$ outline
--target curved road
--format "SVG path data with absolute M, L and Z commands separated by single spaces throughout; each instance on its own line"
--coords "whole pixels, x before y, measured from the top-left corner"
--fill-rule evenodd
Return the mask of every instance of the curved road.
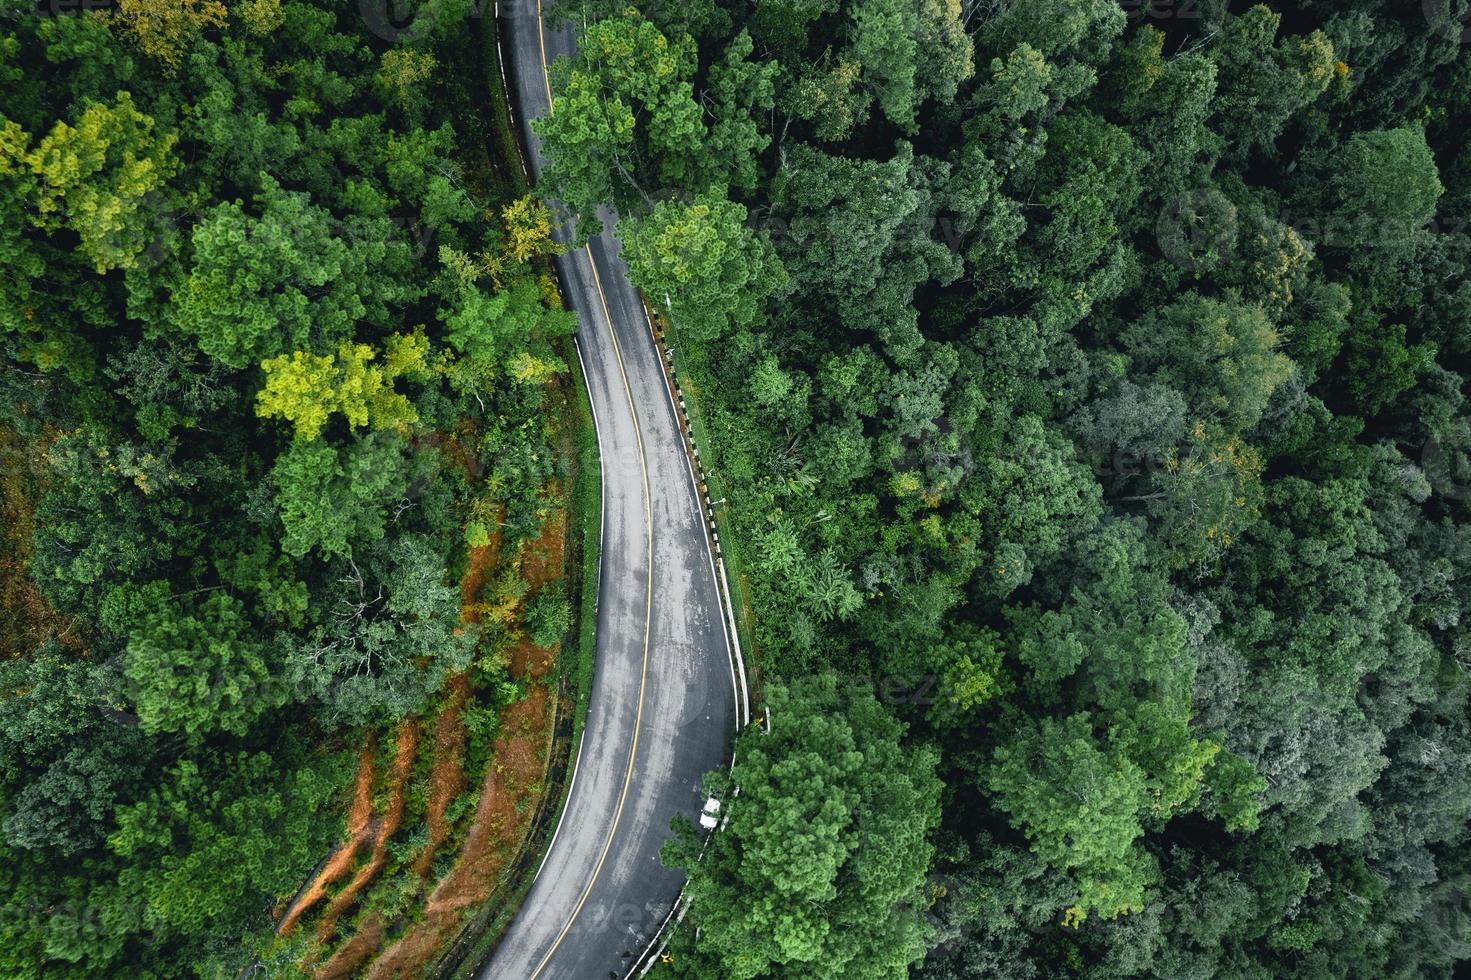
M 736 720 L 735 676 L 701 506 L 664 375 L 639 295 L 631 286 L 610 230 L 586 248 L 557 259 L 564 295 L 579 317 L 578 342 L 596 422 L 603 475 L 603 537 L 597 622 L 597 668 L 568 800 L 549 852 L 519 913 L 479 976 L 496 980 L 600 980 L 625 976 L 667 918 L 683 884 L 682 874 L 662 868 L 657 856 L 676 812 L 695 817 L 704 801 L 701 775 L 727 764 Z M 538 0 L 509 0 L 500 11 L 507 79 L 534 176 L 541 171 L 540 145 L 527 122 L 550 111 L 545 63 L 574 50 L 573 31 L 544 29 Z

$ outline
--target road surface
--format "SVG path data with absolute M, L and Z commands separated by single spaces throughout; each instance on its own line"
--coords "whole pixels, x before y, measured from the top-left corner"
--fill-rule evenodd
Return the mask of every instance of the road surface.
M 695 817 L 703 803 L 702 774 L 728 764 L 737 711 L 727 635 L 698 494 L 641 300 L 629 282 L 610 230 L 583 249 L 558 259 L 563 294 L 580 319 L 578 342 L 596 422 L 603 477 L 603 536 L 597 624 L 597 664 L 586 723 L 567 804 L 549 851 L 521 910 L 479 975 L 487 980 L 599 980 L 625 976 L 668 916 L 682 886 L 683 874 L 662 868 L 657 855 L 676 812 Z M 540 146 L 527 121 L 549 112 L 550 96 L 544 64 L 574 49 L 573 31 L 544 28 L 538 0 L 510 0 L 500 10 L 503 57 L 513 106 L 535 177 L 541 170 Z

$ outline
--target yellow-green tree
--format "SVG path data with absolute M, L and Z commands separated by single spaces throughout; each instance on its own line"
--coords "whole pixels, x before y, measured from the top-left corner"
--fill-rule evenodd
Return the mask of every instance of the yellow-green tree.
M 1199 422 L 1191 429 L 1191 445 L 1169 453 L 1152 479 L 1154 492 L 1136 499 L 1145 500 L 1151 514 L 1160 520 L 1159 533 L 1177 567 L 1199 566 L 1217 559 L 1257 517 L 1260 509 L 1262 460 L 1259 452 L 1239 437 L 1221 431 L 1220 427 Z
M 402 107 L 407 107 L 423 100 L 422 85 L 430 79 L 437 65 L 437 61 L 432 54 L 407 48 L 392 48 L 382 54 L 378 71 L 375 76 L 377 83 L 385 89 L 392 100 Z
M 74 126 L 61 120 L 25 158 L 38 183 L 34 224 L 46 230 L 70 229 L 80 237 L 82 250 L 101 273 L 113 268 L 130 268 L 148 240 L 147 196 L 159 190 L 176 165 L 170 153 L 178 135 L 173 132 L 156 134 L 154 120 L 136 109 L 130 92 L 120 90 L 112 104 L 96 103 L 87 106 Z
M 267 381 L 257 396 L 256 414 L 263 418 L 282 418 L 294 424 L 296 439 L 308 442 L 317 438 L 333 413 L 344 415 L 350 428 L 401 428 L 418 420 L 417 412 L 407 398 L 394 389 L 394 382 L 399 376 L 425 373 L 427 344 L 421 344 L 411 336 L 408 340 L 393 339 L 385 363 L 375 363 L 378 354 L 367 344 L 343 343 L 334 358 L 301 350 L 262 361 Z
M 525 195 L 505 207 L 501 214 L 506 230 L 505 253 L 513 262 L 524 263 L 531 261 L 535 256 L 555 253 L 559 247 L 551 240 L 551 214 L 546 205 L 533 195 Z
M 227 20 L 227 7 L 216 0 L 118 0 L 115 22 L 145 54 L 163 61 L 170 68 L 177 67 L 188 44 L 204 30 L 211 27 L 223 27 Z

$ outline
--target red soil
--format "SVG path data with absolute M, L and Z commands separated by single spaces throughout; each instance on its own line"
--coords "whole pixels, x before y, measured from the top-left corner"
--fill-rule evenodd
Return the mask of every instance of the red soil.
M 366 917 L 355 934 L 337 950 L 315 974 L 315 980 L 346 980 L 357 972 L 383 940 L 384 924 L 380 915 L 373 913 Z
M 333 900 L 316 926 L 318 939 L 323 942 L 328 941 L 336 930 L 336 922 L 343 911 L 350 907 L 360 893 L 377 875 L 385 861 L 388 842 L 397 831 L 404 810 L 404 787 L 415 757 L 419 732 L 417 720 L 411 716 L 403 719 L 399 725 L 394 765 L 390 775 L 389 802 L 383 816 L 372 820 L 373 849 L 369 861 L 359 869 L 347 886 Z
M 485 775 L 479 804 L 455 867 L 439 882 L 430 895 L 423 918 L 379 957 L 366 975 L 371 980 L 413 976 L 427 964 L 458 927 L 464 914 L 491 896 L 505 869 L 514 861 L 532 823 L 545 776 L 551 721 L 551 691 L 544 683 L 534 683 L 526 697 L 503 710 L 501 733 L 493 747 L 493 762 Z
M 470 693 L 469 683 L 465 673 L 454 675 L 447 683 L 448 697 L 436 721 L 433 739 L 433 764 L 426 815 L 428 838 L 425 848 L 413 865 L 413 873 L 421 878 L 428 873 L 438 847 L 446 837 L 448 830 L 444 817 L 448 806 L 462 790 L 464 781 L 463 758 L 467 733 L 460 719 L 460 712 Z
M 340 878 L 350 869 L 359 850 L 369 837 L 372 812 L 372 787 L 374 775 L 374 743 L 373 732 L 365 731 L 355 779 L 353 803 L 347 822 L 347 840 L 335 850 L 280 923 L 277 932 L 283 936 L 289 935 L 302 914 L 324 896 L 329 885 Z

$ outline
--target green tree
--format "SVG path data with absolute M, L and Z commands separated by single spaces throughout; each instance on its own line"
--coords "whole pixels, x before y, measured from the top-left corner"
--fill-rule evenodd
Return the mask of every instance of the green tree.
M 1151 473 L 1149 493 L 1128 499 L 1144 500 L 1150 513 L 1159 520 L 1161 541 L 1169 548 L 1176 567 L 1200 567 L 1213 561 L 1234 542 L 1258 517 L 1261 496 L 1260 481 L 1263 464 L 1260 454 L 1240 437 L 1225 434 L 1216 426 L 1199 423 L 1192 427 L 1187 445 L 1167 450 Z
M 970 77 L 975 67 L 971 41 L 964 29 L 960 0 L 861 0 L 853 6 L 853 55 L 862 66 L 865 80 L 875 91 L 878 102 L 888 120 L 912 135 L 917 129 L 916 109 L 925 98 L 933 96 L 948 102 L 954 99 L 959 85 Z
M 1123 32 L 1128 19 L 1124 9 L 1105 0 L 1042 0 L 1026 8 L 1013 6 L 1000 9 L 984 23 L 981 35 L 983 43 L 993 50 L 1006 51 L 1026 43 L 1053 61 L 1064 55 L 1074 55 L 1085 61 L 1096 62 L 1107 52 L 1112 41 Z
M 314 847 L 322 834 L 311 829 L 339 782 L 325 765 L 281 771 L 268 754 L 239 752 L 182 760 L 162 772 L 160 781 L 136 803 L 117 809 L 117 829 L 107 838 L 110 851 L 127 862 L 117 879 L 122 891 L 142 904 L 139 928 L 155 931 L 161 937 L 193 933 L 210 926 L 227 929 L 242 926 L 272 895 L 291 890 L 318 855 Z
M 768 243 L 744 224 L 746 209 L 715 194 L 705 194 L 686 205 L 668 201 L 661 202 L 645 217 L 625 219 L 619 226 L 631 277 L 645 292 L 668 303 L 676 327 L 682 335 L 700 341 L 712 341 L 732 331 L 752 326 L 763 313 L 766 299 L 785 284 L 785 271 Z
M 151 751 L 142 738 L 131 732 L 111 731 L 96 745 L 77 745 L 55 759 L 15 794 L 12 809 L 3 826 L 4 840 L 13 847 L 49 856 L 57 853 L 69 857 L 97 849 L 113 826 L 113 810 L 120 797 L 131 794 L 145 774 Z
M 1396 129 L 1356 133 L 1347 140 L 1333 165 L 1333 187 L 1337 197 L 1339 221 L 1352 235 L 1345 245 L 1369 245 L 1401 241 L 1434 218 L 1438 201 L 1444 192 L 1433 153 L 1420 126 L 1409 126 Z
M 1013 824 L 1025 832 L 1035 853 L 1053 867 L 1073 873 L 1078 893 L 1077 904 L 1068 909 L 1066 921 L 1076 925 L 1092 910 L 1107 916 L 1142 911 L 1145 890 L 1158 875 L 1153 860 L 1135 843 L 1143 832 L 1141 821 L 1148 804 L 1146 779 L 1141 769 L 1118 748 L 1097 740 L 1088 713 L 1079 713 L 1057 722 L 1047 718 L 1030 725 L 996 749 L 985 783 Z
M 552 588 L 541 591 L 527 604 L 526 617 L 527 632 L 533 643 L 542 647 L 551 647 L 562 641 L 571 626 L 572 616 L 571 607 L 562 589 Z
M 384 537 L 388 505 L 402 496 L 407 486 L 403 439 L 389 433 L 376 432 L 359 437 L 340 447 L 319 441 L 294 441 L 278 458 L 270 472 L 277 510 L 285 532 L 280 548 L 288 555 L 300 557 L 315 549 L 325 556 L 351 556 L 354 543 L 371 542 Z
M 519 278 L 495 293 L 485 292 L 468 279 L 460 279 L 449 303 L 440 310 L 450 351 L 436 366 L 454 390 L 476 399 L 481 407 L 508 376 L 519 382 L 537 383 L 553 373 L 559 363 L 550 352 L 549 344 L 554 338 L 571 334 L 577 326 L 572 311 L 548 308 L 534 278 Z M 454 253 L 443 256 L 452 273 L 460 266 Z
M 169 604 L 141 620 L 130 635 L 123 666 L 144 732 L 182 732 L 194 742 L 217 730 L 243 735 L 254 720 L 281 700 L 273 685 L 265 647 L 253 634 L 240 602 L 225 593 L 213 593 L 196 606 Z
M 192 261 L 185 276 L 170 287 L 171 300 L 165 315 L 178 330 L 196 338 L 201 350 L 226 366 L 241 369 L 281 353 L 312 348 L 331 349 L 351 337 L 360 320 L 387 325 L 390 305 L 417 299 L 424 289 L 408 285 L 395 273 L 411 260 L 409 244 L 393 234 L 386 218 L 358 223 L 350 235 L 343 235 L 328 211 L 311 203 L 307 195 L 283 190 L 268 176 L 257 202 L 261 216 L 252 216 L 240 202 L 222 203 L 209 210 L 191 234 Z
M 754 725 L 740 735 L 732 777 L 740 792 L 723 799 L 729 825 L 709 839 L 704 855 L 691 829 L 666 848 L 666 861 L 688 869 L 688 892 L 699 928 L 698 951 L 714 959 L 726 976 L 900 977 L 922 956 L 927 929 L 919 915 L 931 849 L 927 839 L 937 820 L 940 785 L 933 773 L 936 757 L 930 749 L 902 746 L 903 728 L 867 689 L 843 684 L 831 673 L 767 687 L 771 734 Z
M 1321 30 L 1302 36 L 1278 38 L 1282 15 L 1260 3 L 1235 16 L 1226 17 L 1214 42 L 1213 59 L 1219 68 L 1219 84 L 1211 122 L 1222 138 L 1226 156 L 1242 161 L 1254 150 L 1272 145 L 1294 114 L 1311 105 L 1327 92 L 1339 72 L 1332 42 Z
M 1280 340 L 1277 329 L 1261 309 L 1232 297 L 1220 300 L 1190 293 L 1126 330 L 1121 340 L 1134 357 L 1138 370 L 1169 384 L 1184 395 L 1197 414 L 1219 418 L 1229 432 L 1241 432 L 1259 421 L 1273 392 L 1288 379 L 1294 367 L 1289 359 L 1277 350 Z
M 556 66 L 557 83 L 550 114 L 533 124 L 549 162 L 542 179 L 543 191 L 567 205 L 579 218 L 578 236 L 581 241 L 597 232 L 596 206 L 610 203 L 626 213 L 658 186 L 675 186 L 696 176 L 706 131 L 692 83 L 697 57 L 694 41 L 687 34 L 668 39 L 655 24 L 630 9 L 624 16 L 593 22 L 580 34 L 576 59 Z
M 102 430 L 91 428 L 56 440 L 47 454 L 54 471 L 54 483 L 39 504 L 31 561 L 45 596 L 59 609 L 100 619 L 99 625 L 111 632 L 124 632 L 127 624 L 109 613 L 127 605 L 124 596 L 137 592 L 138 583 L 166 577 L 178 558 L 195 554 L 205 535 L 193 525 L 200 512 L 185 489 L 202 485 L 198 468 L 181 466 L 168 447 L 151 447 L 121 440 L 110 446 Z
M 904 0 L 863 0 L 853 9 L 854 31 L 853 53 L 863 66 L 865 79 L 876 91 L 877 100 L 886 117 L 907 133 L 913 133 L 917 126 L 915 113 L 918 96 L 916 89 L 917 45 L 909 20 L 913 14 L 912 5 Z
M 323 707 L 321 718 L 331 726 L 353 726 L 400 717 L 423 709 L 430 695 L 438 691 L 448 675 L 468 668 L 479 636 L 474 628 L 461 628 L 459 589 L 448 578 L 445 562 L 431 541 L 422 535 L 404 534 L 389 543 L 361 547 L 327 596 L 333 614 L 320 626 L 294 642 L 288 652 L 287 675 L 300 699 L 315 698 Z
M 837 11 L 840 5 L 839 0 L 757 0 L 753 14 L 753 33 L 757 39 L 776 48 L 783 56 L 779 60 L 785 62 L 794 61 L 810 39 L 812 33 L 811 26 L 817 19 Z
M 854 57 L 843 55 L 835 58 L 828 54 L 821 62 L 808 68 L 793 84 L 788 93 L 781 98 L 782 108 L 797 118 L 812 121 L 814 136 L 823 141 L 841 141 L 867 120 L 872 95 L 861 84 L 862 66 Z
M 827 154 L 805 144 L 787 150 L 785 165 L 772 186 L 774 225 L 782 231 L 776 242 L 789 277 L 829 304 L 845 328 L 878 336 L 897 360 L 913 360 L 922 344 L 912 300 L 919 284 L 931 278 L 951 283 L 961 272 L 960 259 L 933 235 L 951 176 L 949 164 L 915 155 L 911 144 L 898 142 L 889 158 L 878 161 Z
M 1089 112 L 1068 112 L 1050 126 L 1047 152 L 1039 169 L 1045 192 L 1042 199 L 1050 211 L 1050 219 L 1039 235 L 1039 253 L 1048 257 L 1040 277 L 1071 281 L 1080 276 L 1108 252 L 1142 187 L 1140 180 L 1148 158 L 1127 131 Z
M 704 145 L 711 183 L 747 191 L 755 190 L 759 178 L 758 157 L 771 143 L 771 134 L 762 130 L 761 115 L 773 107 L 775 99 L 775 81 L 779 68 L 777 64 L 750 60 L 755 46 L 750 34 L 744 30 L 726 47 L 723 61 L 712 66 L 705 96 L 714 100 L 713 117 Z
M 1359 315 L 1351 317 L 1351 327 L 1345 339 L 1348 390 L 1358 408 L 1366 415 L 1376 415 L 1404 392 L 1412 388 L 1418 377 L 1433 365 L 1438 352 L 1435 343 L 1408 343 L 1408 326 L 1403 323 L 1389 322 L 1377 316 Z
M 154 234 L 150 224 L 163 216 L 149 208 L 163 203 L 160 190 L 177 165 L 172 155 L 177 133 L 154 134 L 155 121 L 137 109 L 130 92 L 120 91 L 111 105 L 96 102 L 84 108 L 75 126 L 59 121 L 25 158 L 37 181 L 36 211 L 31 220 L 46 230 L 69 229 L 79 236 L 83 250 L 100 274 L 112 268 L 129 268 Z M 21 134 L 11 129 L 12 139 Z

